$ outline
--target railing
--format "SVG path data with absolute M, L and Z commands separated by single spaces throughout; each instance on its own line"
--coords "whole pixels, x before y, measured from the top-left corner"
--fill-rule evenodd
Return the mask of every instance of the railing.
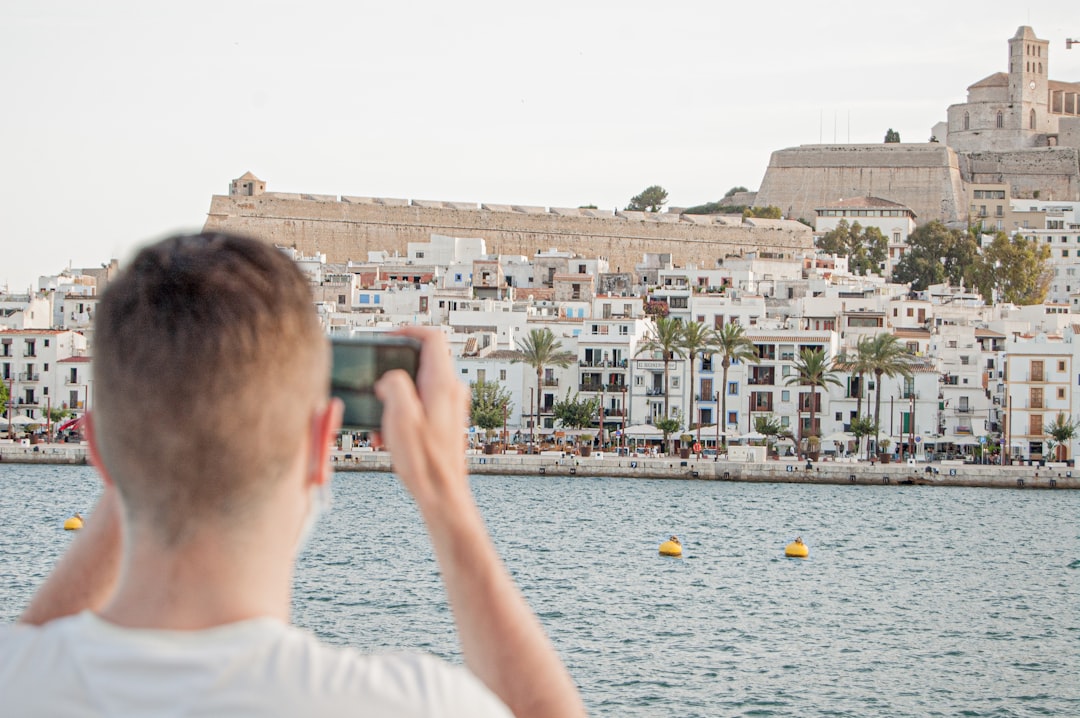
M 646 388 L 646 396 L 661 396 L 665 393 L 662 388 Z
M 40 380 L 40 374 L 35 372 L 23 372 L 18 374 L 18 381 L 23 382 L 36 382 Z
M 605 419 L 615 417 L 622 417 L 626 414 L 626 410 L 622 409 L 604 409 L 603 412 Z
M 781 353 L 779 358 L 783 361 L 794 361 L 795 356 L 794 353 Z
M 764 375 L 757 377 L 750 377 L 747 382 L 750 385 L 765 385 L 770 386 L 775 384 L 775 377 L 772 375 Z
M 902 398 L 906 400 L 916 399 L 917 400 L 920 398 L 918 392 L 906 391 L 902 393 Z
M 711 394 L 707 395 L 695 394 L 695 401 L 708 403 L 710 402 L 715 403 L 716 401 L 715 395 Z
M 613 360 L 578 360 L 579 367 L 613 368 L 627 368 L 628 364 L 627 359 L 617 361 Z
M 973 413 L 973 408 L 969 406 L 956 406 L 956 412 L 964 414 Z
M 549 387 L 559 387 L 559 378 L 544 378 L 542 381 L 542 386 Z

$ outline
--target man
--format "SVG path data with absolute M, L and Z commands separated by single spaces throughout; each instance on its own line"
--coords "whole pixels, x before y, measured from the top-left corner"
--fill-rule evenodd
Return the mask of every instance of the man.
M 0 702 L 4 715 L 223 715 L 504 716 L 584 716 L 577 690 L 494 551 L 468 487 L 464 455 L 468 392 L 454 374 L 446 343 L 437 331 L 402 330 L 423 342 L 416 385 L 403 372 L 388 373 L 375 388 L 385 407 L 382 436 L 426 523 L 457 623 L 467 670 L 418 654 L 376 658 L 319 644 L 312 636 L 287 625 L 294 561 L 329 480 L 328 452 L 340 423 L 341 403 L 329 398 L 329 348 L 316 319 L 307 284 L 294 264 L 278 251 L 253 240 L 218 234 L 175 237 L 144 249 L 102 297 L 95 323 L 96 404 L 86 424 L 90 454 L 104 481 L 103 495 L 86 526 L 31 602 L 18 625 L 0 629 Z

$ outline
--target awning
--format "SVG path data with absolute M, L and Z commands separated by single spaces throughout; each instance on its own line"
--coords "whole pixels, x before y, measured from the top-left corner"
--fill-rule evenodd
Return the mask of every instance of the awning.
M 84 417 L 84 415 L 66 421 L 57 427 L 57 431 L 77 430 L 82 428 Z

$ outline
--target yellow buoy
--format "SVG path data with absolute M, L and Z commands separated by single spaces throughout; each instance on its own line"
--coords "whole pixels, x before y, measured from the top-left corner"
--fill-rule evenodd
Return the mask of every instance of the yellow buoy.
M 801 537 L 797 537 L 794 541 L 786 546 L 785 551 L 785 556 L 790 557 L 807 558 L 809 553 L 808 546 L 802 541 Z
M 67 519 L 64 523 L 64 530 L 80 530 L 83 526 L 83 520 L 80 513 L 76 512 L 74 516 Z
M 659 549 L 660 555 L 676 557 L 681 557 L 682 553 L 681 543 L 677 536 L 672 535 L 668 540 L 660 544 Z

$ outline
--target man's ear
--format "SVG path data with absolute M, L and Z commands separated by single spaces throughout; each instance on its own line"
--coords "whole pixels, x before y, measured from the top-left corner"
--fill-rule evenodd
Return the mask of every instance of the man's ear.
M 335 397 L 331 399 L 323 409 L 315 412 L 311 419 L 308 476 L 309 482 L 319 485 L 325 484 L 330 479 L 330 456 L 331 448 L 341 427 L 343 404 L 341 400 Z
M 88 411 L 84 414 L 83 423 L 83 430 L 86 436 L 90 463 L 95 467 L 106 486 L 113 486 L 113 482 L 106 469 L 104 463 L 101 458 L 100 449 L 98 444 L 93 412 Z

